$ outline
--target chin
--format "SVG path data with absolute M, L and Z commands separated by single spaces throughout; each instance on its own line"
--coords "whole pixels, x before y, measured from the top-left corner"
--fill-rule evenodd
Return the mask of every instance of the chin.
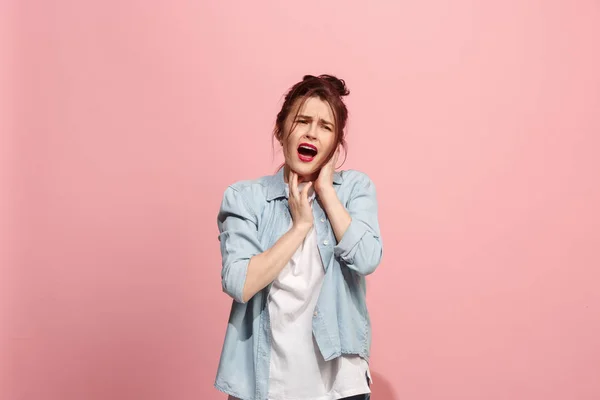
M 318 168 L 314 166 L 301 164 L 299 166 L 296 162 L 289 167 L 301 177 L 307 180 L 308 180 L 312 177 L 318 172 Z

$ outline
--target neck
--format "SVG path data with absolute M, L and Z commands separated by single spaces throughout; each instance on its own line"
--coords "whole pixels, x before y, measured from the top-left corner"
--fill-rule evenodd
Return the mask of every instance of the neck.
M 304 176 L 298 175 L 298 183 L 304 182 L 315 181 L 318 176 L 318 172 L 309 176 Z M 289 166 L 286 164 L 284 167 L 284 182 L 288 183 L 288 178 L 290 170 Z

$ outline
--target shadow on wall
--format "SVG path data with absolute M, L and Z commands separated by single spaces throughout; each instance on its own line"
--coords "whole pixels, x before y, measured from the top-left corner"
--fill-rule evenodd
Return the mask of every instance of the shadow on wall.
M 371 388 L 371 400 L 397 400 L 397 398 L 393 391 L 391 384 L 387 379 L 377 372 L 371 370 L 371 374 L 373 381 Z

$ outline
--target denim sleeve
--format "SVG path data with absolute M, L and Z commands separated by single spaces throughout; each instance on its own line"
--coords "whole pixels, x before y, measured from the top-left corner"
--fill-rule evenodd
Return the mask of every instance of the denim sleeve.
M 231 186 L 225 191 L 217 219 L 219 231 L 219 237 L 222 260 L 222 269 L 221 274 L 223 291 L 233 298 L 237 302 L 243 303 L 243 290 L 246 279 L 248 264 L 252 257 L 263 252 L 258 237 L 258 221 L 257 216 L 242 192 Z
M 378 219 L 378 208 L 375 185 L 366 174 L 355 171 L 351 171 L 355 176 L 351 177 L 353 187 L 346 208 L 352 219 L 351 223 L 340 241 L 334 248 L 334 254 L 349 268 L 362 275 L 367 275 L 373 273 L 380 263 L 382 256 L 382 244 Z

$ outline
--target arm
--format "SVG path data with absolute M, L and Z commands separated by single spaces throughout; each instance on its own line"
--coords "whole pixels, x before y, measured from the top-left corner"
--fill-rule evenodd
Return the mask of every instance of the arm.
M 337 241 L 340 242 L 351 223 L 352 219 L 349 213 L 339 199 L 333 187 L 327 189 L 322 191 L 319 198 L 327 215 L 333 229 Z
M 322 191 L 320 198 L 329 219 L 338 242 L 334 249 L 334 254 L 347 266 L 362 275 L 367 275 L 373 272 L 380 263 L 382 256 L 382 245 L 378 220 L 378 208 L 375 187 L 372 181 L 364 174 L 351 170 L 352 175 L 347 178 L 353 186 L 346 208 L 339 200 L 333 188 Z
M 312 227 L 312 213 L 307 198 L 308 188 L 290 198 L 289 202 L 294 222 L 291 229 L 287 232 L 269 249 L 263 250 L 258 238 L 258 219 L 252 206 L 241 192 L 230 186 L 225 193 L 218 216 L 219 238 L 221 244 L 222 264 L 222 282 L 223 290 L 235 300 L 241 303 L 245 303 L 275 279 L 297 250 Z
M 242 302 L 246 302 L 275 279 L 302 243 L 309 231 L 295 226 L 287 232 L 268 250 L 251 258 L 248 267 L 247 275 L 243 290 Z

